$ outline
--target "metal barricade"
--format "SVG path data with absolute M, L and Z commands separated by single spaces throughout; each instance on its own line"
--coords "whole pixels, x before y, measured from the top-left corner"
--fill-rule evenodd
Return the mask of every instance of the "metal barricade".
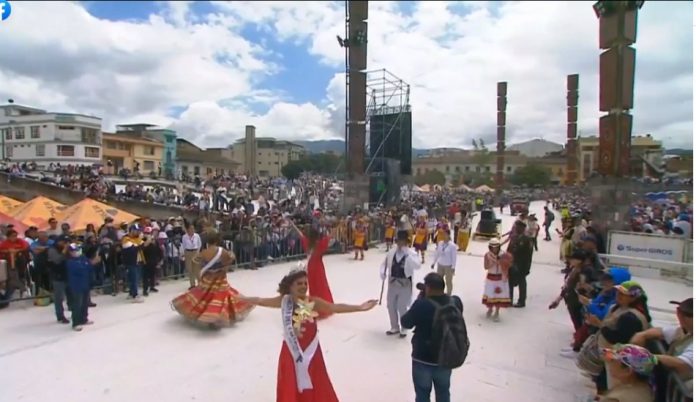
M 674 370 L 666 369 L 661 366 L 655 373 L 655 402 L 692 402 L 692 391 L 682 378 Z M 654 340 L 647 343 L 647 348 L 654 354 L 659 354 L 663 355 L 667 354 L 666 349 L 661 341 Z
M 598 256 L 605 262 L 606 267 L 615 266 L 626 267 L 630 269 L 633 275 L 658 279 L 662 279 L 675 281 L 687 284 L 693 283 L 693 263 L 688 263 L 649 259 L 610 254 L 600 254 Z

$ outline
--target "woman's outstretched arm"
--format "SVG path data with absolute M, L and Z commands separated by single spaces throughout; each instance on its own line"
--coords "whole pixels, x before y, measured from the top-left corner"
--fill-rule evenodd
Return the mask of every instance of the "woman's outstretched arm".
M 373 309 L 377 304 L 377 300 L 369 300 L 359 305 L 355 305 L 335 303 L 330 303 L 322 299 L 318 298 L 314 298 L 313 300 L 316 304 L 317 308 L 322 311 L 338 314 L 345 313 L 363 312 Z
M 237 297 L 242 301 L 255 305 L 271 308 L 280 308 L 281 306 L 282 296 L 280 295 L 270 298 L 251 297 L 241 296 L 241 295 Z

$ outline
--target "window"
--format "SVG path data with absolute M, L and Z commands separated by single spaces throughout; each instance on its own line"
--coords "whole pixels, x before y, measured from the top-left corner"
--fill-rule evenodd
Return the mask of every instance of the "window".
M 13 146 L 11 145 L 6 145 L 5 150 L 5 158 L 12 158 L 13 156 Z
M 97 144 L 99 143 L 98 138 L 99 140 L 99 133 L 97 129 L 87 128 L 82 127 L 80 128 L 81 132 L 81 135 L 82 143 L 89 144 Z
M 5 128 L 1 130 L 2 132 L 2 136 L 3 136 L 5 140 L 12 140 L 12 132 L 11 128 Z
M 421 175 L 421 168 L 417 168 L 416 170 L 417 174 L 416 172 L 417 175 Z
M 75 127 L 73 126 L 63 126 L 59 125 L 57 128 L 59 129 L 57 130 L 75 130 Z
M 460 166 L 456 166 L 455 168 L 455 172 L 459 173 L 461 171 Z
M 470 166 L 465 166 L 465 171 L 468 172 L 470 171 Z
M 105 146 L 109 149 L 116 149 L 116 143 L 115 143 L 111 141 L 105 141 Z
M 90 158 L 99 158 L 100 156 L 100 148 L 96 147 L 85 147 L 85 157 Z
M 74 146 L 70 145 L 58 145 L 57 148 L 57 156 L 64 157 L 74 157 L 75 155 L 75 150 Z
M 200 175 L 200 168 L 199 166 L 195 166 L 193 170 L 194 170 L 194 175 Z
M 143 151 L 144 155 L 148 155 L 151 156 L 155 155 L 155 148 L 152 146 L 143 146 L 144 150 Z
M 43 144 L 37 144 L 35 147 L 35 156 L 40 157 L 45 157 L 45 145 Z
M 450 172 L 450 166 L 446 166 L 445 168 L 445 172 L 448 173 Z
M 213 169 L 211 168 L 206 168 L 206 174 L 209 175 L 213 173 Z
M 485 169 L 486 172 L 490 172 L 491 170 L 490 166 L 486 166 Z
M 512 167 L 510 166 L 508 166 L 507 165 L 506 170 L 508 173 L 512 172 Z
M 31 126 L 30 129 L 30 138 L 35 139 L 41 138 L 40 137 L 40 127 L 38 126 Z
M 144 161 L 144 169 L 148 171 L 152 171 L 155 169 L 155 165 L 154 161 L 146 161 L 148 160 Z
M 14 130 L 15 135 L 15 139 L 19 140 L 21 139 L 25 139 L 25 131 L 24 127 L 15 127 Z

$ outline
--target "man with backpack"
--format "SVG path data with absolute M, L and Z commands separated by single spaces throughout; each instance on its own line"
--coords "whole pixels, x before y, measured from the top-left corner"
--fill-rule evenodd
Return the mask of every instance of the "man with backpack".
M 431 391 L 434 385 L 436 402 L 450 402 L 450 380 L 452 369 L 460 367 L 466 359 L 469 348 L 469 341 L 465 322 L 463 316 L 463 304 L 459 297 L 445 294 L 445 282 L 443 277 L 436 273 L 429 273 L 417 287 L 421 292 L 418 298 L 401 318 L 401 326 L 406 329 L 415 328 L 412 340 L 412 375 L 416 397 L 416 402 L 429 402 Z

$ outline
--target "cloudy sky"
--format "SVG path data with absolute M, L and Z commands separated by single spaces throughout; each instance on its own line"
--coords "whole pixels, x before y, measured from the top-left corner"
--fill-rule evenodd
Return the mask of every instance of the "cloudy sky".
M 258 135 L 292 139 L 342 138 L 345 101 L 344 54 L 334 38 L 344 32 L 344 2 L 40 2 L 14 2 L 11 18 L 0 23 L 2 46 L 0 53 L 0 99 L 14 98 L 17 103 L 59 111 L 92 114 L 103 117 L 105 131 L 118 124 L 144 122 L 175 128 L 179 135 L 205 146 L 225 146 L 243 135 L 244 125 L 255 124 Z M 580 73 L 579 128 L 583 136 L 597 133 L 598 105 L 598 23 L 590 2 L 375 2 L 370 2 L 368 69 L 387 69 L 410 84 L 415 147 L 468 146 L 473 138 L 495 138 L 496 81 L 508 81 L 508 138 L 511 143 L 537 137 L 564 143 L 565 129 L 565 75 Z M 692 147 L 693 117 L 693 7 L 691 2 L 652 2 L 646 2 L 639 16 L 634 134 L 651 133 L 669 146 Z

